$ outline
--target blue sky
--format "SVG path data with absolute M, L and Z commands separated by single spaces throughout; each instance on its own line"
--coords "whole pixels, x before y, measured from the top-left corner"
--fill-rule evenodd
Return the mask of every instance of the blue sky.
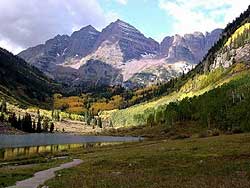
M 22 50 L 42 43 L 58 34 L 66 34 L 70 35 L 73 31 L 77 30 L 87 25 L 91 25 L 101 30 L 109 24 L 119 18 L 133 25 L 148 37 L 152 37 L 159 42 L 166 36 L 177 34 L 191 33 L 197 31 L 205 32 L 210 31 L 216 28 L 223 28 L 236 17 L 247 8 L 250 3 L 249 0 L 24 0 L 11 0 L 0 0 L 0 24 L 5 27 L 0 27 L 0 46 L 16 54 Z
M 149 36 L 159 41 L 167 35 L 181 34 L 190 33 L 195 31 L 208 32 L 216 28 L 224 28 L 227 23 L 230 22 L 243 11 L 245 10 L 250 3 L 249 0 L 178 0 L 99 0 L 100 3 L 105 12 L 112 12 L 117 17 L 132 24 L 140 30 L 147 36 Z
M 172 25 L 173 21 L 172 17 L 167 15 L 165 11 L 159 8 L 159 4 L 157 0 L 146 0 L 142 1 L 138 0 L 134 0 L 126 1 L 127 3 L 125 4 L 109 0 L 100 0 L 101 5 L 105 11 L 106 12 L 110 12 L 110 11 L 114 13 L 114 15 L 127 22 L 128 22 L 134 26 L 142 32 L 148 37 L 150 37 L 154 38 L 158 40 L 160 39 L 167 34 L 171 34 L 173 33 L 172 29 Z

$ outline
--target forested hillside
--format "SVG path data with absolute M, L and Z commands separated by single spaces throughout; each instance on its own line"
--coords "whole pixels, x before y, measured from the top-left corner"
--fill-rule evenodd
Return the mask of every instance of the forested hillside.
M 200 72 L 205 71 L 205 72 L 211 70 L 211 64 L 213 64 L 217 55 L 222 52 L 225 51 L 230 51 L 230 49 L 234 48 L 234 49 L 242 46 L 246 43 L 249 43 L 249 31 L 248 27 L 247 27 L 250 22 L 250 5 L 245 12 L 244 12 L 237 18 L 231 23 L 228 24 L 224 30 L 221 36 L 222 36 L 219 40 L 208 52 L 202 63 L 197 67 L 200 67 L 195 69 Z M 238 31 L 242 30 L 241 31 L 241 32 Z
M 24 105 L 29 104 L 45 106 L 52 102 L 52 96 L 58 86 L 53 81 L 49 79 L 40 71 L 36 68 L 26 63 L 25 61 L 18 57 L 1 48 L 0 49 L 0 98 L 4 98 L 9 101 Z
M 113 125 L 119 126 L 152 125 L 164 124 L 168 126 L 172 126 L 177 122 L 194 121 L 198 121 L 201 125 L 226 129 L 235 127 L 244 130 L 249 130 L 247 123 L 249 119 L 248 113 L 249 109 L 249 80 L 250 44 L 249 37 L 250 7 L 239 17 L 225 28 L 221 38 L 209 51 L 207 55 L 201 63 L 193 70 L 174 81 L 170 88 L 168 88 L 169 94 L 157 100 L 151 102 L 147 102 L 122 110 L 108 111 L 101 113 L 102 118 L 108 121 L 112 121 Z
M 100 111 L 119 109 L 124 109 L 129 107 L 143 102 L 147 102 L 168 94 L 175 90 L 174 86 L 178 79 L 174 78 L 169 81 L 169 82 L 156 85 L 149 86 L 144 88 L 136 89 L 135 90 L 127 89 L 121 86 L 97 87 L 95 88 L 95 92 L 88 92 L 76 91 L 69 93 L 65 95 L 59 93 L 54 95 L 54 108 L 58 110 L 67 111 L 65 112 L 80 114 L 91 113 L 96 116 Z

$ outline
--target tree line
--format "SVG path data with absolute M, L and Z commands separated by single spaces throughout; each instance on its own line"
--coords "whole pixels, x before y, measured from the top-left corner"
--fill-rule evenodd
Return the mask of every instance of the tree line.
M 26 113 L 25 114 L 23 117 L 19 116 L 17 117 L 15 113 L 13 113 L 9 116 L 8 121 L 8 123 L 13 127 L 19 130 L 29 133 L 37 133 L 48 132 L 52 133 L 54 130 L 54 123 L 49 121 L 50 120 L 46 117 L 43 117 L 43 119 L 40 115 L 37 119 L 37 122 L 36 120 L 32 120 L 32 118 L 30 114 Z
M 55 127 L 53 122 L 48 119 L 50 118 L 45 117 L 41 117 L 39 109 L 37 112 L 37 118 L 33 118 L 32 120 L 32 116 L 28 113 L 24 113 L 26 114 L 23 116 L 17 116 L 16 113 L 12 112 L 8 112 L 7 107 L 7 103 L 5 99 L 0 103 L 0 122 L 5 122 L 7 123 L 14 128 L 15 128 L 24 132 L 31 133 L 54 132 L 54 129 Z M 55 113 L 54 116 L 56 118 L 60 117 L 58 113 Z
M 240 79 L 236 80 L 217 88 L 205 93 L 205 94 L 191 98 L 186 98 L 180 101 L 172 102 L 167 105 L 161 106 L 156 109 L 150 109 L 145 111 L 143 115 L 138 115 L 134 118 L 140 119 L 141 118 L 145 118 L 148 125 L 151 126 L 162 124 L 164 124 L 169 127 L 174 126 L 176 122 L 194 121 L 198 121 L 203 126 L 210 128 L 217 128 L 222 130 L 226 130 L 239 129 L 243 131 L 250 131 L 250 87 L 250 76 L 248 75 Z

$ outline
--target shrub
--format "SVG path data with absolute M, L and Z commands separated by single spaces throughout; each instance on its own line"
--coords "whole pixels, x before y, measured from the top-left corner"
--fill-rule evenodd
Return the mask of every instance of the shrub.
M 217 129 L 213 129 L 212 132 L 212 136 L 219 136 L 220 135 L 220 131 Z
M 205 138 L 209 136 L 208 131 L 201 131 L 203 132 L 199 133 L 198 138 Z
M 181 134 L 177 135 L 171 138 L 174 139 L 185 139 L 190 138 L 190 135 L 186 134 Z
M 242 129 L 239 127 L 235 127 L 232 129 L 232 133 L 235 134 L 243 133 Z

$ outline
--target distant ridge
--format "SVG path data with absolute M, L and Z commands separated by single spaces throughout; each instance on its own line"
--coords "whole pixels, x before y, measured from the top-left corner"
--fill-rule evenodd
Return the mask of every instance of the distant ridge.
M 119 19 L 110 24 L 100 32 L 96 30 L 93 26 L 89 25 L 75 32 L 71 36 L 65 35 L 58 35 L 42 44 L 25 50 L 18 55 L 29 63 L 35 66 L 52 78 L 60 82 L 75 86 L 80 84 L 83 87 L 93 82 L 89 78 L 92 73 L 88 74 L 88 71 L 83 75 L 79 68 L 91 60 L 94 60 L 110 65 L 116 73 L 115 75 L 119 75 L 119 79 L 109 77 L 102 74 L 98 77 L 93 79 L 103 79 L 105 84 L 114 85 L 118 84 L 128 87 L 132 86 L 134 87 L 143 86 L 160 82 L 164 82 L 168 80 L 192 69 L 196 64 L 200 62 L 207 52 L 219 38 L 222 30 L 218 28 L 210 33 L 205 34 L 198 32 L 191 34 L 187 34 L 183 36 L 177 35 L 165 38 L 160 44 L 151 38 L 147 38 L 137 29 L 133 26 Z M 105 72 L 107 67 L 98 63 L 95 67 L 96 73 L 99 72 L 98 67 L 104 69 L 103 72 Z

